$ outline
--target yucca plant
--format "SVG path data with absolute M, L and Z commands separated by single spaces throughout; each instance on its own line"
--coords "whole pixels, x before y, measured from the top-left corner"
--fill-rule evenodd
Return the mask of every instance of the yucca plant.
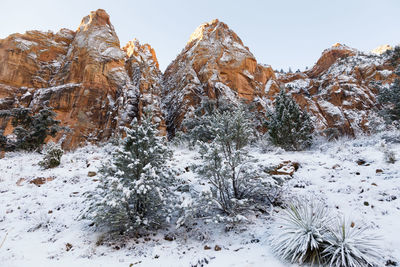
M 283 214 L 277 217 L 275 232 L 271 239 L 271 244 L 274 252 L 278 256 L 293 263 L 297 263 L 301 264 L 307 262 L 313 264 L 320 264 L 322 261 L 321 251 L 323 250 L 325 243 L 325 236 L 327 233 L 327 227 L 332 221 L 329 211 L 323 204 L 304 199 L 300 199 L 288 205 L 286 209 L 282 210 Z
M 356 267 L 379 266 L 378 262 L 381 257 L 381 252 L 376 242 L 380 238 L 367 232 L 367 227 L 365 226 L 355 227 L 353 223 L 350 224 L 345 222 L 345 220 L 340 220 L 335 226 L 330 228 L 325 238 L 327 246 L 322 253 L 323 257 L 330 267 Z

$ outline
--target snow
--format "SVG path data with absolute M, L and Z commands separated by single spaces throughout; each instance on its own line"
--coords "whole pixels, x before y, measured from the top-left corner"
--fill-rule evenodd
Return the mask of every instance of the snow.
M 14 41 L 16 43 L 16 47 L 23 51 L 27 51 L 28 50 L 33 46 L 37 46 L 38 44 L 38 43 L 30 41 L 20 38 L 15 38 Z
M 104 235 L 93 231 L 89 221 L 83 219 L 79 220 L 85 205 L 83 193 L 96 187 L 98 176 L 88 177 L 88 171 L 97 172 L 102 162 L 107 160 L 111 147 L 107 145 L 84 147 L 65 154 L 59 167 L 43 171 L 37 164 L 43 156 L 37 153 L 8 153 L 0 162 L 0 200 L 0 245 L 7 233 L 7 236 L 0 250 L 1 267 L 38 266 L 116 266 L 175 266 L 192 266 L 196 264 L 207 266 L 294 266 L 281 261 L 272 254 L 269 245 L 270 217 L 262 213 L 258 218 L 244 215 L 248 221 L 227 232 L 222 225 L 202 225 L 198 232 L 205 240 L 199 240 L 181 228 L 171 227 L 150 235 L 126 240 L 121 244 L 103 241 Z M 400 182 L 400 163 L 390 164 L 384 161 L 384 151 L 388 149 L 394 152 L 398 160 L 400 156 L 400 137 L 398 133 L 382 133 L 375 136 L 361 136 L 357 139 L 343 139 L 330 143 L 318 140 L 310 150 L 301 152 L 288 152 L 266 145 L 263 149 L 254 146 L 250 153 L 266 166 L 274 166 L 286 160 L 300 163 L 300 168 L 287 183 L 289 197 L 299 195 L 310 196 L 323 201 L 335 210 L 358 224 L 366 224 L 382 238 L 380 242 L 384 250 L 385 259 L 400 260 Z M 183 147 L 174 147 L 174 157 L 169 163 L 171 167 L 179 170 L 179 178 L 195 187 L 201 187 L 202 181 L 191 171 L 185 168 L 199 161 L 196 150 L 189 150 Z M 52 178 L 39 187 L 28 182 L 37 177 Z M 177 238 L 172 241 L 163 240 L 166 233 L 176 233 Z M 190 205 L 191 198 L 187 198 L 181 205 Z M 216 245 L 222 247 L 220 251 L 213 250 Z M 360 165 L 356 162 L 360 159 L 366 162 Z M 205 250 L 206 245 L 212 249 Z

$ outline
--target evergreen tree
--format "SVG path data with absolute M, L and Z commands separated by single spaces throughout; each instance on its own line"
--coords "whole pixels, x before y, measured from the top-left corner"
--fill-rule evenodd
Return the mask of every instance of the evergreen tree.
M 167 159 L 172 156 L 172 152 L 167 148 L 164 137 L 159 136 L 157 125 L 152 123 L 152 117 L 147 113 L 141 120 L 140 125 L 135 118 L 130 128 L 126 128 L 126 137 L 112 154 L 112 159 L 100 169 L 101 177 L 99 183 L 95 191 L 88 194 L 91 205 L 88 211 L 89 215 L 100 228 L 106 228 L 111 231 L 128 232 L 138 230 L 143 227 L 148 228 L 157 228 L 165 222 L 171 212 L 168 208 L 169 199 L 172 194 L 169 189 L 172 177 L 168 171 L 166 164 Z
M 393 84 L 388 88 L 381 88 L 378 96 L 378 100 L 384 107 L 381 113 L 386 121 L 387 123 L 396 122 L 400 122 L 400 79 L 396 78 Z M 400 76 L 400 66 L 395 72 L 397 76 Z
M 7 144 L 8 150 L 19 149 L 32 151 L 40 148 L 44 143 L 47 136 L 55 136 L 59 130 L 64 129 L 59 126 L 60 122 L 61 121 L 55 120 L 56 114 L 50 108 L 44 107 L 36 114 L 32 116 L 32 111 L 28 108 L 15 108 L 10 111 L 3 112 L 0 116 L 5 117 L 12 117 L 11 123 L 14 128 L 13 134 L 15 135 L 15 140 L 7 140 L 8 146 Z
M 295 101 L 290 96 L 285 93 L 283 88 L 275 99 L 275 107 L 273 111 L 269 111 L 267 125 L 269 135 L 272 143 L 288 150 L 300 150 L 310 146 L 312 142 L 313 125 L 309 116 L 305 111 L 302 111 Z

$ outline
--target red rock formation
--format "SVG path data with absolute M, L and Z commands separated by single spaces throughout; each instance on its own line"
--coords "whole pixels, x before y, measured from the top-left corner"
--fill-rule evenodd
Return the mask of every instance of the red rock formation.
M 378 91 L 375 84 L 376 81 L 380 81 L 384 84 L 392 83 L 394 77 L 393 70 L 393 66 L 389 63 L 389 59 L 383 56 L 363 53 L 340 44 L 335 44 L 332 48 L 325 50 L 316 64 L 311 70 L 300 73 L 280 75 L 278 77 L 278 81 L 286 86 L 292 95 L 301 106 L 311 112 L 314 116 L 314 120 L 318 132 L 333 128 L 338 130 L 339 134 L 355 135 L 358 132 L 363 132 L 371 130 L 368 125 L 370 119 L 375 113 L 374 109 L 378 108 L 376 98 Z
M 24 34 L 14 34 L 0 41 L 0 111 L 20 106 L 29 107 L 36 111 L 44 105 L 52 107 L 63 124 L 71 129 L 64 138 L 64 148 L 74 148 L 88 141 L 101 141 L 119 133 L 120 126 L 126 126 L 136 117 L 143 113 L 144 107 L 151 107 L 155 115 L 154 120 L 160 123 L 160 128 L 164 133 L 167 127 L 171 134 L 179 128 L 182 121 L 204 98 L 221 99 L 234 103 L 240 100 L 257 103 L 260 111 L 270 106 L 281 86 L 286 86 L 299 105 L 312 113 L 317 132 L 336 127 L 340 133 L 353 135 L 359 131 L 369 131 L 369 119 L 377 106 L 376 99 L 377 90 L 374 82 L 379 81 L 386 85 L 394 80 L 393 68 L 388 53 L 368 54 L 337 44 L 323 52 L 321 57 L 313 68 L 307 71 L 293 74 L 275 74 L 271 67 L 258 64 L 254 56 L 235 33 L 225 24 L 217 20 L 202 25 L 192 34 L 187 45 L 162 75 L 159 68 L 155 52 L 148 44 L 142 45 L 136 40 L 130 42 L 122 49 L 109 17 L 104 10 L 99 9 L 84 17 L 76 32 L 62 28 L 58 33 L 34 31 L 29 31 Z M 0 129 L 9 134 L 13 131 L 8 119 L 0 119 Z M 164 112 L 168 125 L 164 123 Z M 379 53 L 390 48 L 384 47 Z
M 275 75 L 271 67 L 259 65 L 253 55 L 236 34 L 225 24 L 217 20 L 199 26 L 191 36 L 186 46 L 173 62 L 169 65 L 164 74 L 164 85 L 163 100 L 167 110 L 167 125 L 172 134 L 176 128 L 179 128 L 181 123 L 187 112 L 200 103 L 201 99 L 205 97 L 212 99 L 218 98 L 222 96 L 234 102 L 240 99 L 251 101 L 262 98 L 265 93 L 264 88 L 267 82 L 275 80 Z M 275 81 L 269 86 L 276 87 Z
M 62 30 L 57 34 L 34 31 L 23 34 L 14 34 L 5 39 L 0 41 L 0 99 L 0 109 L 8 109 L 18 106 L 29 106 L 35 111 L 45 104 L 53 108 L 62 124 L 68 127 L 72 130 L 65 135 L 63 146 L 68 149 L 76 147 L 88 141 L 102 141 L 119 132 L 119 126 L 128 125 L 134 117 L 138 115 L 138 107 L 142 105 L 143 99 L 151 98 L 152 92 L 146 92 L 146 96 L 139 94 L 147 90 L 141 88 L 145 82 L 133 83 L 132 79 L 125 68 L 127 62 L 132 62 L 132 55 L 127 60 L 127 55 L 120 47 L 119 40 L 110 21 L 108 14 L 103 10 L 99 9 L 84 17 L 76 32 L 68 30 Z M 147 68 L 156 61 L 154 54 L 147 66 L 148 57 L 142 59 L 142 65 L 141 72 L 145 73 Z M 7 129 L 6 134 L 12 132 L 9 122 L 3 119 L 0 123 L 0 129 Z M 162 123 L 163 119 L 159 106 L 155 104 L 158 108 L 158 118 Z M 148 81 L 154 88 L 160 85 L 153 85 L 153 81 Z

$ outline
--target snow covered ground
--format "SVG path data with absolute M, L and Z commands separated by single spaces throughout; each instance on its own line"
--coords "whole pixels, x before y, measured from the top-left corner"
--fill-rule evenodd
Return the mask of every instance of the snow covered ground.
M 48 170 L 41 170 L 37 163 L 41 160 L 42 155 L 35 153 L 8 153 L 5 158 L 0 159 L 0 244 L 5 240 L 0 250 L 0 267 L 41 266 L 125 266 L 269 266 L 276 267 L 293 265 L 280 261 L 272 254 L 268 242 L 271 220 L 268 216 L 262 215 L 226 233 L 223 227 L 208 226 L 203 229 L 204 240 L 199 240 L 172 226 L 159 232 L 115 243 L 104 240 L 104 235 L 93 231 L 88 220 L 77 220 L 85 206 L 83 193 L 95 187 L 98 179 L 95 173 L 105 158 L 107 147 L 88 146 L 63 155 L 61 166 Z M 385 261 L 389 259 L 396 261 L 400 260 L 400 161 L 390 164 L 385 161 L 382 139 L 384 135 L 391 137 L 390 132 L 373 137 L 360 137 L 354 140 L 342 140 L 330 143 L 320 142 L 310 150 L 301 152 L 286 152 L 279 149 L 273 149 L 264 153 L 258 148 L 253 149 L 252 154 L 268 167 L 288 160 L 300 163 L 300 168 L 287 183 L 288 191 L 291 195 L 307 195 L 324 201 L 332 208 L 357 224 L 366 223 L 382 238 L 380 242 L 384 250 Z M 176 147 L 172 164 L 183 170 L 196 160 L 196 152 Z M 400 159 L 400 139 L 398 134 L 396 142 L 388 141 L 386 145 Z M 198 182 L 196 176 L 190 171 L 182 171 L 181 178 L 194 183 Z M 40 177 L 45 183 L 39 186 L 29 182 Z M 171 241 L 165 240 L 165 234 L 176 234 L 176 239 Z

